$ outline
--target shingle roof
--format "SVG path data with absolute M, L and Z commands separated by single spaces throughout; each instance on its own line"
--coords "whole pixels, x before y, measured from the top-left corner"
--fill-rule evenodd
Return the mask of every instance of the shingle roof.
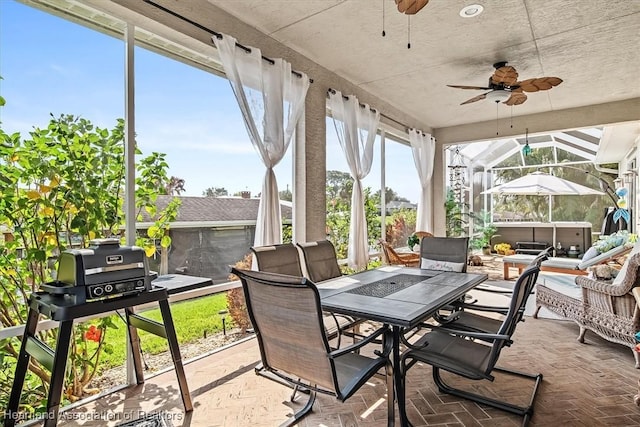
M 179 198 L 182 202 L 175 222 L 222 222 L 245 221 L 255 221 L 257 217 L 259 202 L 259 198 L 217 197 L 193 196 L 176 196 L 162 195 L 157 198 L 156 205 L 159 211 L 165 208 L 169 202 L 175 197 Z M 283 218 L 287 219 L 291 219 L 291 207 L 281 202 L 281 210 Z M 145 223 L 151 220 L 145 212 L 142 217 Z

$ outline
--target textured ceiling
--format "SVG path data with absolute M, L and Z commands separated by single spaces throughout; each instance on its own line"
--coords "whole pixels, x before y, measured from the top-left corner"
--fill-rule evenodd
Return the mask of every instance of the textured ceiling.
M 485 12 L 474 18 L 460 18 L 458 11 L 473 1 L 451 0 L 431 0 L 427 6 L 411 18 L 411 49 L 407 49 L 408 17 L 398 13 L 392 0 L 322 0 L 316 1 L 208 0 L 213 4 L 383 100 L 436 129 L 494 120 L 497 114 L 502 117 L 515 117 L 640 98 L 640 0 L 478 0 Z M 448 88 L 446 84 L 485 85 L 493 72 L 492 63 L 506 60 L 518 70 L 520 80 L 544 76 L 556 76 L 565 80 L 561 85 L 548 91 L 532 93 L 524 104 L 511 108 L 501 104 L 497 112 L 495 102 L 487 100 L 461 106 L 461 102 L 483 92 Z M 386 37 L 381 36 L 383 25 L 383 6 Z

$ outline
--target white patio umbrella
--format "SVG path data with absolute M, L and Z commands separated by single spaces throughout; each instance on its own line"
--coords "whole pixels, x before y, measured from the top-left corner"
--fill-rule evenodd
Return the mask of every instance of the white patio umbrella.
M 493 194 L 532 195 L 543 195 L 547 196 L 564 195 L 600 195 L 604 194 L 602 191 L 596 190 L 574 182 L 538 171 L 494 187 L 483 192 L 483 194 Z

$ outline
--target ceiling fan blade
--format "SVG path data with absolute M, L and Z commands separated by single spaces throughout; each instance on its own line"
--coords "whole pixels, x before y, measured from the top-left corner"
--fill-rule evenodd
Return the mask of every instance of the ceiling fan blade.
M 508 86 L 512 86 L 516 83 L 518 78 L 518 74 L 514 67 L 510 66 L 503 66 L 498 68 L 497 68 L 491 78 L 491 81 L 497 84 L 501 83 Z
M 463 105 L 471 103 L 485 99 L 488 93 L 492 92 L 490 91 L 491 92 L 484 93 L 476 96 L 467 100 L 460 104 L 461 105 Z
M 395 0 L 399 12 L 409 15 L 413 15 L 420 11 L 424 6 L 426 6 L 429 0 Z
M 564 81 L 557 77 L 543 77 L 541 78 L 535 78 L 522 81 L 517 83 L 517 84 L 523 91 L 528 92 L 536 92 L 542 90 L 547 90 L 558 85 Z
M 474 86 L 460 85 L 446 85 L 449 87 L 463 89 L 483 90 L 489 90 L 493 88 L 487 87 Z
M 505 104 L 509 106 L 519 105 L 523 103 L 527 100 L 527 95 L 520 91 L 518 92 L 512 92 L 510 98 L 503 102 Z

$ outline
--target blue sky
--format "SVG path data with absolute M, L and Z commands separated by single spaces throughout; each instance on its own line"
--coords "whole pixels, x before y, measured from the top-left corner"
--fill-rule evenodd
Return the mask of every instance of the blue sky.
M 26 136 L 34 126 L 45 127 L 51 115 L 72 114 L 86 118 L 97 126 L 112 128 L 117 118 L 124 118 L 124 42 L 11 0 L 0 0 L 0 74 L 4 80 L 0 81 L 0 93 L 8 102 L 0 111 L 2 126 L 7 133 L 19 132 Z M 207 187 L 225 187 L 230 193 L 248 189 L 254 195 L 260 192 L 264 169 L 258 156 L 248 139 L 236 101 L 227 80 L 137 47 L 135 51 L 136 82 L 136 132 L 138 145 L 145 155 L 155 151 L 166 153 L 171 175 L 186 179 L 186 195 L 200 195 Z M 387 144 L 387 185 L 404 197 L 417 201 L 419 189 L 409 148 L 395 144 Z M 338 144 L 332 124 L 328 123 L 327 168 L 348 171 Z M 291 185 L 291 149 L 275 170 L 281 191 Z M 377 146 L 374 165 L 364 184 L 378 190 L 380 181 L 379 150 Z

